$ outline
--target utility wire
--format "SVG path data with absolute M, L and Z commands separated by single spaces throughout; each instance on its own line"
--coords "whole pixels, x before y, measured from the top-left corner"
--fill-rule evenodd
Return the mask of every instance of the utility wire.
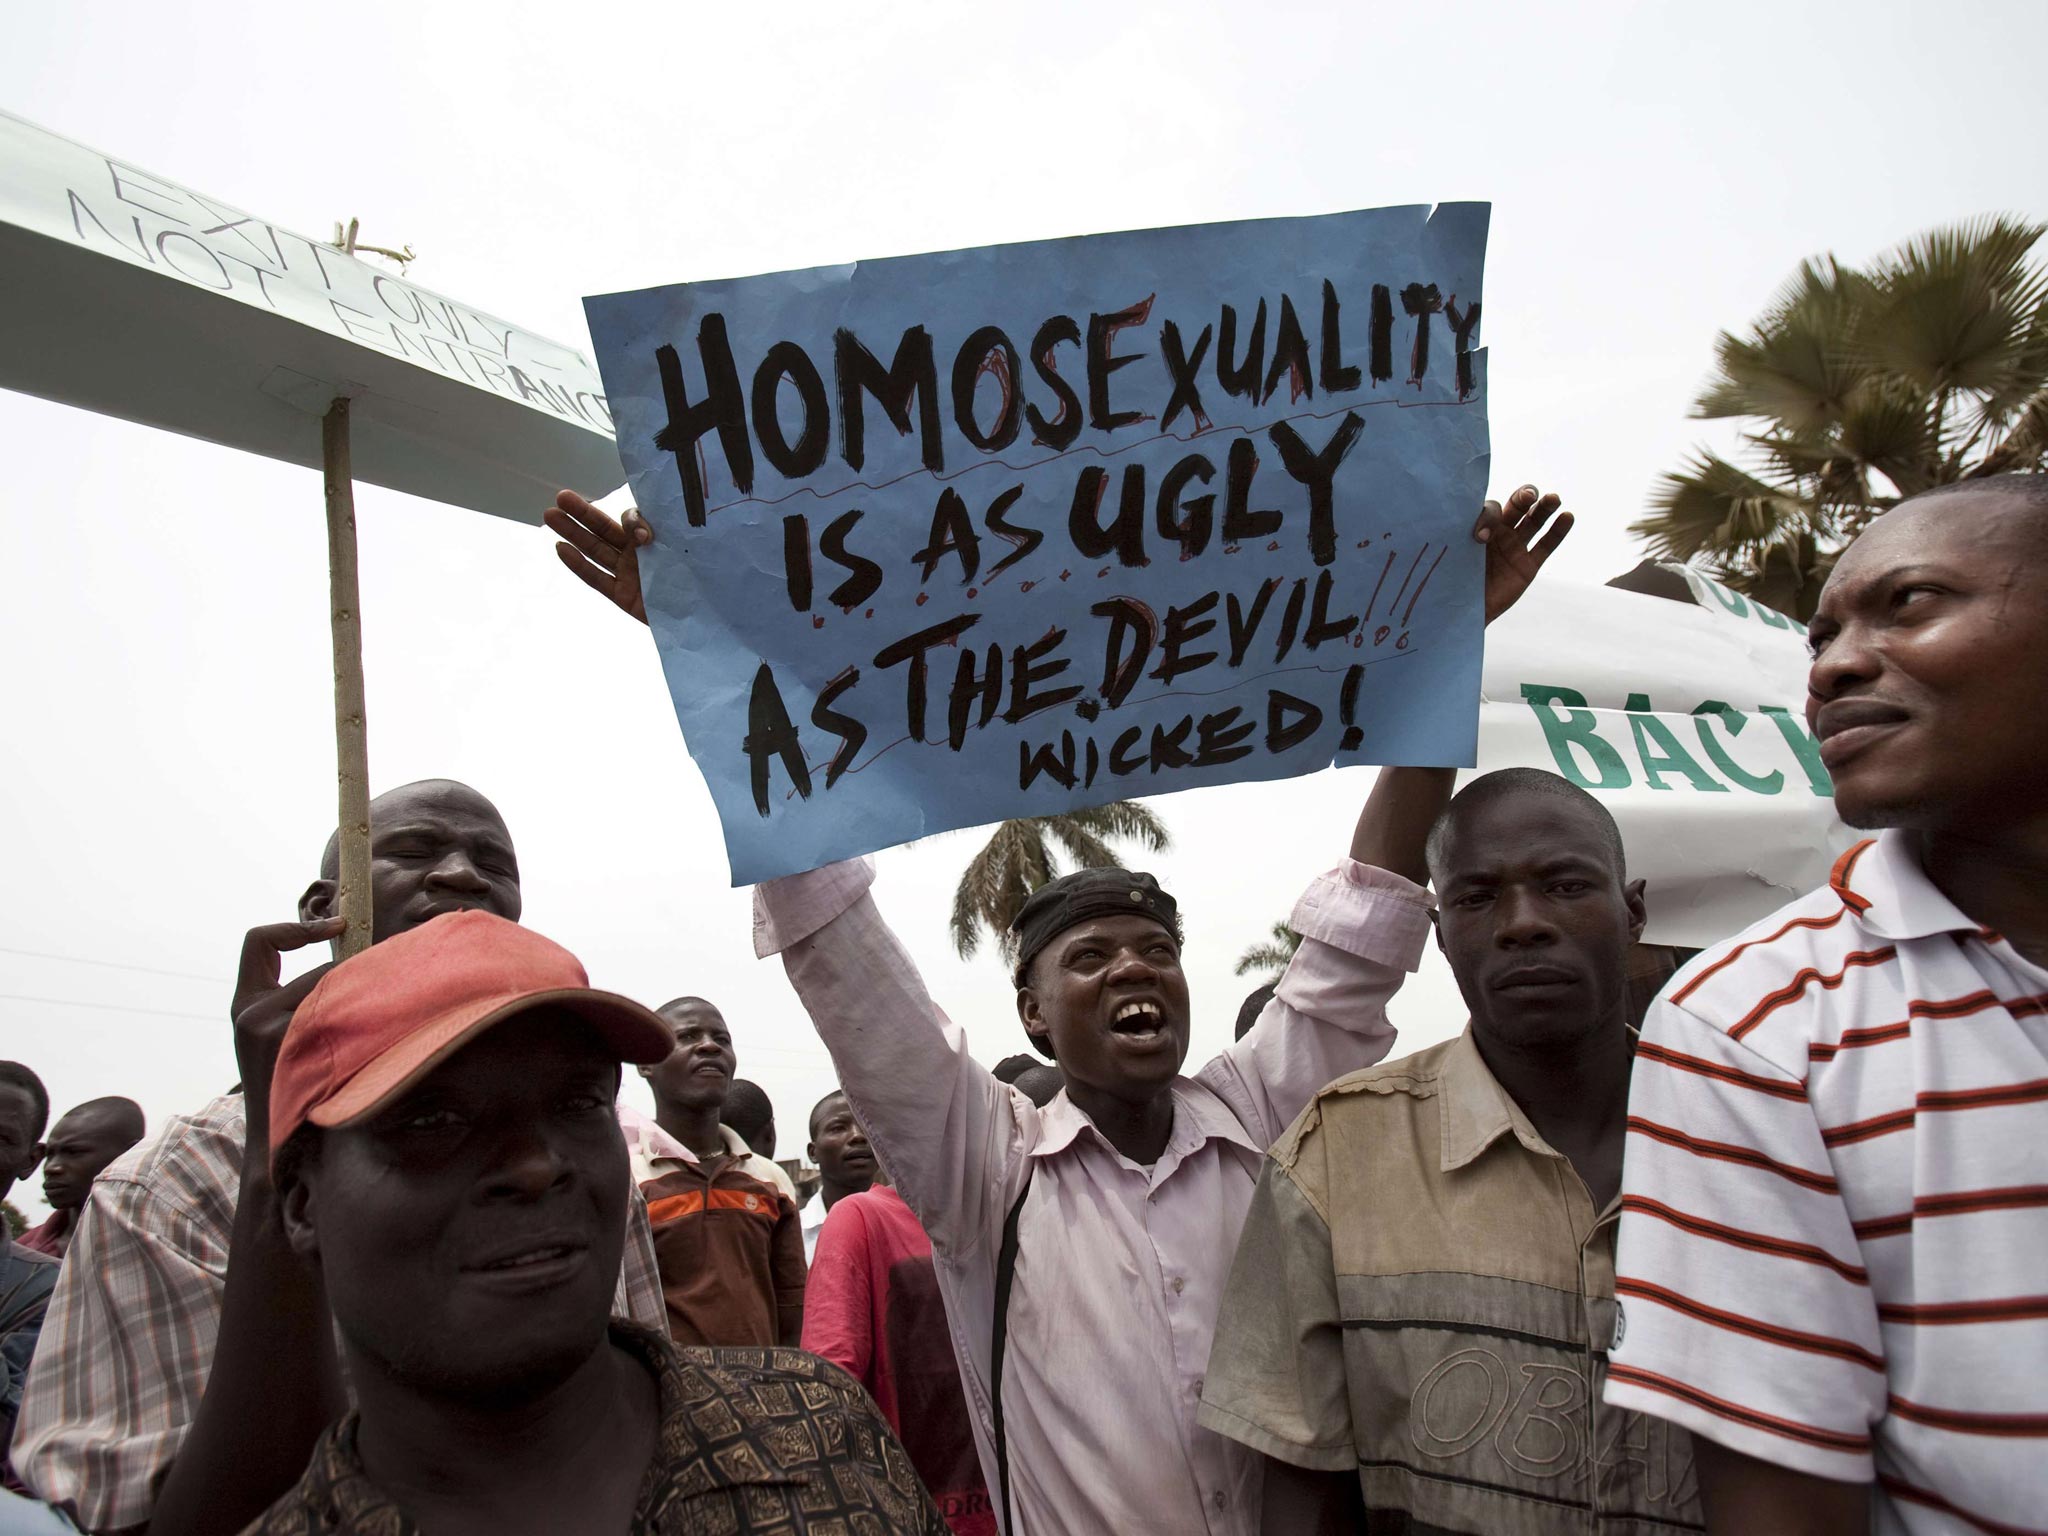
M 232 984 L 227 978 L 168 969 L 5 946 L 0 946 L 0 953 L 57 961 L 65 963 L 103 967 L 140 973 L 203 981 L 225 986 Z
M 4 1001 L 94 1009 L 106 1011 L 146 1014 L 222 1024 L 229 1022 L 223 1015 L 184 1012 L 134 1005 L 101 1003 L 82 1000 L 0 993 L 0 1001 Z

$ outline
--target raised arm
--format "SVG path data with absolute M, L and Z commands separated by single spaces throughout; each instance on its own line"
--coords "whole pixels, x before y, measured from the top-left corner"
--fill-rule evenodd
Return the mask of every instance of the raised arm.
M 244 1087 L 247 1134 L 220 1324 L 199 1409 L 166 1478 L 149 1521 L 149 1536 L 229 1536 L 257 1517 L 300 1477 L 320 1432 L 343 1411 L 344 1401 L 330 1315 L 318 1275 L 292 1252 L 279 1222 L 269 1165 L 269 1086 L 279 1047 L 294 1010 L 328 967 L 324 965 L 280 987 L 280 954 L 336 937 L 342 923 L 337 919 L 256 927 L 246 937 L 234 1006 L 236 1051 Z
M 1352 861 L 1386 870 L 1421 886 L 1429 881 L 1425 855 L 1426 836 L 1452 795 L 1456 769 L 1395 767 L 1382 769 L 1355 829 L 1350 852 Z M 1506 503 L 1486 502 L 1473 528 L 1473 539 L 1485 546 L 1484 622 L 1487 626 L 1516 603 L 1572 529 L 1574 514 L 1560 510 L 1559 498 L 1526 484 L 1510 494 Z
M 1312 883 L 1295 907 L 1289 924 L 1302 939 L 1258 1025 L 1199 1074 L 1269 1144 L 1288 1126 L 1322 1085 L 1385 1058 L 1395 1037 L 1385 1006 L 1419 959 L 1428 931 L 1426 844 L 1429 830 L 1451 797 L 1456 770 L 1445 768 L 1390 767 L 1381 769 L 1354 830 L 1347 860 Z M 1558 498 L 1524 485 L 1502 503 L 1487 502 L 1474 525 L 1473 538 L 1486 546 L 1484 616 L 1488 624 L 1516 602 L 1571 529 L 1572 514 L 1560 511 Z
M 755 932 L 757 955 L 781 954 L 790 979 L 833 1059 L 838 1078 L 892 1181 L 942 1253 L 957 1257 L 996 1243 L 1010 1199 L 1022 1184 L 1027 1146 L 1036 1139 L 1037 1110 L 972 1059 L 964 1033 L 936 1007 L 910 958 L 867 894 L 874 874 L 868 860 L 854 860 L 756 887 Z
M 1016 1097 L 972 1059 L 962 1032 L 937 1009 L 908 956 L 866 894 L 874 874 L 867 861 L 853 861 L 762 885 L 756 889 L 756 951 L 763 957 L 777 952 L 837 1067 L 840 1080 L 898 1189 L 942 1252 L 959 1255 L 1000 1234 L 1007 1192 L 1022 1184 L 1025 1135 L 1035 1130 L 1035 1109 L 1028 1126 L 1020 1121 Z M 652 531 L 635 511 L 616 521 L 581 495 L 564 490 L 543 515 L 563 564 L 588 586 L 642 624 L 647 621 L 638 565 L 639 550 L 652 541 Z

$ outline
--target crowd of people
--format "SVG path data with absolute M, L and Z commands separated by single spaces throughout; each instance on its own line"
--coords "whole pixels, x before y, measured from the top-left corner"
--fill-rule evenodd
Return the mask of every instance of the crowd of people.
M 1041 885 L 1008 934 L 1015 1012 L 1031 1052 L 983 1068 L 880 914 L 871 860 L 843 862 L 756 888 L 755 951 L 779 957 L 839 1076 L 805 1122 L 815 1193 L 775 1162 L 774 1107 L 745 1081 L 721 1010 L 693 995 L 654 1008 L 592 987 L 575 957 L 524 926 L 513 834 L 484 795 L 452 780 L 403 785 L 372 803 L 371 947 L 283 982 L 284 956 L 338 940 L 339 845 L 331 840 L 293 921 L 250 930 L 230 1011 L 240 1083 L 148 1134 L 132 1101 L 95 1098 L 58 1118 L 29 1065 L 0 1062 L 0 1193 L 41 1165 L 53 1216 L 0 1252 L 0 1351 L 7 1364 L 0 1533 L 860 1532 L 979 1536 L 1275 1536 L 1335 1532 L 2039 1532 L 2048 1475 L 2048 899 L 2048 477 L 2002 475 L 1916 495 L 1872 522 L 1833 566 L 1812 625 L 1809 721 L 1856 841 L 1821 888 L 1687 961 L 1644 1012 L 1632 960 L 1654 902 L 1601 800 L 1553 773 L 1389 767 L 1290 917 L 1301 944 L 1278 982 L 1244 1001 L 1231 1046 L 1187 1072 L 1191 1009 L 1177 900 L 1149 874 L 1092 868 Z M 1572 527 L 1556 498 L 1526 487 L 1481 512 L 1487 622 L 1513 606 Z M 643 621 L 637 555 L 653 535 L 565 491 L 546 518 L 575 574 Z M 1395 994 L 1436 942 L 1469 1011 L 1455 1039 L 1396 1057 Z M 627 1063 L 649 1084 L 652 1119 L 616 1102 Z

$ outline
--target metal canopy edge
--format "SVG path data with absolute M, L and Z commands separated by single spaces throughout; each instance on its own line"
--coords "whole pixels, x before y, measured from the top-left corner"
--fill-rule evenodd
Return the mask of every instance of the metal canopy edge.
M 0 112 L 0 386 L 309 467 L 322 464 L 320 417 L 337 395 L 353 401 L 353 474 L 361 481 L 531 523 L 561 486 L 601 495 L 624 482 L 601 384 L 583 355 L 395 276 Z

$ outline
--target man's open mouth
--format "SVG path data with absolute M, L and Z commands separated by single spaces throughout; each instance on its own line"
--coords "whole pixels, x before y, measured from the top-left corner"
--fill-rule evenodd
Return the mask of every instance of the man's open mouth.
M 1162 1009 L 1155 1002 L 1134 1000 L 1120 1005 L 1113 1016 L 1111 1030 L 1117 1035 L 1135 1040 L 1157 1039 L 1166 1029 L 1166 1020 Z

